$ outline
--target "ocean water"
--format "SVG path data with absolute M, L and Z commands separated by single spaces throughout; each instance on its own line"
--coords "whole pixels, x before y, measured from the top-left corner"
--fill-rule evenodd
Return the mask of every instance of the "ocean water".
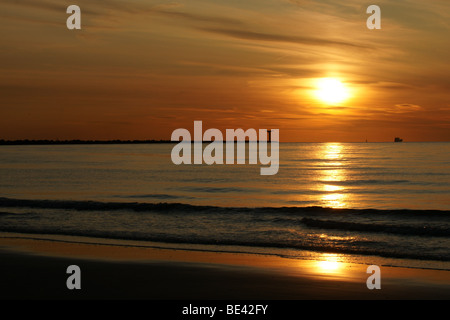
M 170 155 L 174 144 L 0 146 L 0 231 L 52 237 L 59 236 L 89 237 L 89 241 L 112 240 L 124 245 L 172 247 L 201 250 L 243 252 L 259 254 L 272 254 L 297 259 L 327 255 L 344 261 L 444 269 L 450 271 L 450 143 L 280 143 L 279 173 L 272 176 L 260 176 L 261 165 L 173 165 Z

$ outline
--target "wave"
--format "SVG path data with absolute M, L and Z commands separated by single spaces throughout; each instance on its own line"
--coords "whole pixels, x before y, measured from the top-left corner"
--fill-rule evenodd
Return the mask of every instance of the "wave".
M 421 210 L 338 209 L 322 207 L 230 207 L 208 206 L 180 203 L 110 202 L 74 200 L 65 200 L 15 199 L 0 197 L 0 231 L 17 233 L 61 235 L 126 240 L 148 241 L 162 243 L 193 244 L 223 246 L 244 246 L 261 249 L 274 248 L 308 250 L 320 252 L 367 255 L 425 260 L 450 261 L 450 252 L 447 245 L 450 240 L 450 211 Z
M 261 189 L 237 188 L 239 187 L 213 187 L 209 186 L 205 187 L 195 187 L 189 186 L 191 187 L 187 187 L 179 188 L 179 190 L 186 192 L 191 192 L 198 193 L 196 192 L 205 193 L 234 193 L 253 192 L 261 192 Z
M 205 211 L 225 213 L 265 213 L 299 215 L 313 215 L 320 214 L 333 216 L 340 215 L 381 215 L 411 217 L 436 217 L 448 220 L 450 223 L 450 210 L 424 210 L 402 209 L 361 209 L 335 208 L 315 206 L 304 206 L 260 207 L 228 207 L 162 202 L 157 203 L 139 202 L 108 202 L 85 200 L 63 200 L 19 199 L 0 197 L 0 208 L 29 208 L 52 209 L 61 209 L 85 211 L 105 211 L 126 210 L 138 212 L 176 212 L 180 213 L 185 212 L 205 212 Z M 149 194 L 145 197 L 151 197 Z
M 441 237 L 450 237 L 450 228 L 448 227 L 416 226 L 400 225 L 375 224 L 335 221 L 327 221 L 316 219 L 304 218 L 300 221 L 307 226 L 313 228 L 328 229 L 348 231 L 370 232 L 395 234 L 402 235 L 420 236 Z
M 152 211 L 198 211 L 209 210 L 215 207 L 207 206 L 199 206 L 177 203 L 150 203 L 128 202 L 112 202 L 63 200 L 40 200 L 22 199 L 0 198 L 0 207 L 8 208 L 9 207 L 34 208 L 47 209 L 60 209 L 77 210 L 84 211 L 84 210 L 95 211 L 130 210 L 138 212 L 147 211 L 151 212 Z
M 87 232 L 56 230 L 49 229 L 33 230 L 18 227 L 16 228 L 9 228 L 1 231 L 6 232 L 25 234 L 56 235 L 86 237 L 102 239 L 107 239 L 131 241 L 141 241 L 171 244 L 211 245 L 216 247 L 227 246 L 231 246 L 256 248 L 294 249 L 336 254 L 348 254 L 372 256 L 380 256 L 390 258 L 425 260 L 440 261 L 445 262 L 450 261 L 449 255 L 442 255 L 424 252 L 405 252 L 394 250 L 380 250 L 380 248 L 359 247 L 355 246 L 349 247 L 338 247 L 331 245 L 322 245 L 285 243 L 266 241 L 268 242 L 260 242 L 236 240 L 221 240 L 194 238 L 182 238 L 171 236 L 148 236 L 133 234 L 123 234 L 100 232 L 93 231 Z M 215 251 L 221 251 L 218 247 Z
M 347 180 L 343 181 L 323 180 L 319 181 L 320 183 L 330 185 L 343 186 L 364 185 L 378 185 L 399 184 L 412 184 L 413 182 L 409 180 L 378 180 L 372 179 L 370 180 Z

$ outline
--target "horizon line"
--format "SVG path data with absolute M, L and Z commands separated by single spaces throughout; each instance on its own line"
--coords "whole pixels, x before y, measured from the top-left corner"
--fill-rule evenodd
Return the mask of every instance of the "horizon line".
M 68 139 L 64 140 L 54 139 L 22 139 L 10 140 L 0 139 L 0 145 L 34 145 L 79 144 L 153 144 L 162 143 L 201 142 L 199 141 L 176 141 L 160 139 L 161 140 L 153 139 L 148 139 L 144 140 L 140 139 L 129 139 L 125 140 L 119 139 L 112 139 L 102 140 L 92 139 L 88 140 L 76 139 Z M 405 141 L 401 142 L 387 141 L 347 141 L 345 142 L 339 141 L 275 141 L 261 140 L 264 142 L 293 143 L 398 143 L 445 143 L 450 141 Z M 227 143 L 228 142 L 247 142 L 245 143 L 254 142 L 261 142 L 258 140 L 247 140 L 243 141 L 229 140 L 219 140 L 215 142 Z M 211 143 L 215 140 L 203 140 L 202 143 Z

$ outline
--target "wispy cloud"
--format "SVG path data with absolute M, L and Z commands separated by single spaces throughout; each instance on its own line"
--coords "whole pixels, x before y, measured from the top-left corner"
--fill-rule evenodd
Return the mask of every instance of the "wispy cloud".
M 256 32 L 245 30 L 234 29 L 212 28 L 198 28 L 201 30 L 213 33 L 224 35 L 235 38 L 247 40 L 263 41 L 278 42 L 285 42 L 302 45 L 329 46 L 341 46 L 353 48 L 364 49 L 368 49 L 368 46 L 350 42 L 339 41 L 330 39 L 325 39 L 317 37 L 308 37 L 266 33 Z
M 83 16 L 87 15 L 90 19 L 95 18 L 99 21 L 109 20 L 118 22 L 119 20 L 126 19 L 128 15 L 150 16 L 158 16 L 167 18 L 178 23 L 182 21 L 193 23 L 207 23 L 213 25 L 241 25 L 245 23 L 238 19 L 230 17 L 211 14 L 203 14 L 196 12 L 190 12 L 183 10 L 183 5 L 179 3 L 171 2 L 161 4 L 153 2 L 109 0 L 107 1 L 94 2 L 89 0 L 78 0 L 76 5 L 80 6 Z M 31 10 L 46 11 L 64 16 L 66 9 L 71 3 L 56 0 L 44 1 L 22 0 L 3 0 L 1 5 L 5 5 L 12 8 L 17 7 L 22 9 L 29 13 Z M 11 19 L 24 19 L 17 15 L 3 15 Z M 93 24 L 92 27 L 102 27 L 97 24 Z M 39 22 L 39 20 L 29 20 L 33 22 Z M 41 21 L 43 24 L 47 21 Z
M 418 105 L 405 103 L 403 104 L 398 104 L 394 106 L 396 107 L 388 111 L 394 113 L 408 113 L 415 112 L 423 110 L 423 107 Z

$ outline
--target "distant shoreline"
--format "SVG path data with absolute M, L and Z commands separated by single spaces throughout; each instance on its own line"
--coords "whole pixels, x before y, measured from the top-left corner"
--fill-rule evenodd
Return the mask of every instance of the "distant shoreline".
M 30 140 L 26 139 L 24 140 L 0 140 L 0 145 L 88 145 L 111 144 L 177 144 L 183 141 L 159 140 Z M 202 141 L 202 143 L 210 143 L 214 141 Z M 228 141 L 217 141 L 225 143 Z M 247 143 L 250 141 L 244 141 Z M 259 142 L 258 140 L 253 142 Z M 196 141 L 191 141 L 192 143 Z
M 24 139 L 26 140 L 0 140 L 0 145 L 84 145 L 107 144 L 146 144 L 169 143 L 178 143 L 178 141 L 162 140 L 30 140 Z

